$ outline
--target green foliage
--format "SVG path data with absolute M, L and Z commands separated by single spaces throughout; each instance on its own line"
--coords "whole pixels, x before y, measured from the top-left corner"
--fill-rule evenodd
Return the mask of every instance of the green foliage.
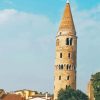
M 94 75 L 92 75 L 93 86 L 94 90 L 94 94 L 95 100 L 100 100 L 100 72 L 99 72 Z
M 58 94 L 58 100 L 88 100 L 88 96 L 79 90 L 75 90 L 70 87 L 67 87 L 66 90 L 61 89 Z

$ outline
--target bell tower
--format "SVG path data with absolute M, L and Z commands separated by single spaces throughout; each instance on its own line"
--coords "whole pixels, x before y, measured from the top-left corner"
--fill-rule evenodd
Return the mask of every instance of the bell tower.
M 77 39 L 76 32 L 74 24 L 72 15 L 70 5 L 71 4 L 67 1 L 65 8 L 65 10 L 60 24 L 59 29 L 56 36 L 56 55 L 55 59 L 54 76 L 54 100 L 57 100 L 58 93 L 60 89 L 66 89 L 67 86 L 71 86 L 74 89 L 76 89 L 76 75 L 77 59 Z

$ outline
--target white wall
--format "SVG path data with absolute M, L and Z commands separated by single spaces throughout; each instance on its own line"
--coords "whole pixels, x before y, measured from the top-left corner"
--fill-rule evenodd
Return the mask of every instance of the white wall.
M 35 98 L 31 99 L 28 100 L 45 100 L 47 99 L 38 98 Z

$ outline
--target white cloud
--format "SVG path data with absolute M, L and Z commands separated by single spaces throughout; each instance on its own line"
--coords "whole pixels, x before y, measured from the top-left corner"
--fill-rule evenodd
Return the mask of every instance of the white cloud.
M 20 45 L 25 46 L 31 42 L 35 39 L 36 40 L 40 38 L 41 37 L 43 37 L 43 40 L 45 36 L 46 41 L 50 41 L 49 39 L 51 38 L 47 38 L 48 35 L 48 37 L 53 34 L 54 30 L 55 29 L 53 23 L 46 17 L 42 15 L 38 15 L 30 14 L 22 12 L 19 12 L 13 9 L 8 9 L 0 11 L 0 28 L 1 32 L 0 37 L 2 40 L 2 37 L 5 43 L 5 39 L 9 40 L 9 42 L 7 42 L 7 46 L 10 41 L 10 45 L 13 44 L 14 46 L 14 42 L 19 43 L 18 46 Z M 14 47 L 13 45 L 12 47 Z
M 50 86 L 54 84 L 47 84 L 52 82 L 53 77 L 51 78 L 53 71 L 50 72 L 51 76 L 47 76 L 47 71 L 49 72 L 50 69 L 53 70 L 53 66 L 51 65 L 53 61 L 52 62 L 49 60 L 54 58 L 51 55 L 52 52 L 50 51 L 55 51 L 51 48 L 55 45 L 53 44 L 52 44 L 54 40 L 55 26 L 46 16 L 40 15 L 31 14 L 31 13 L 20 12 L 16 10 L 12 9 L 6 9 L 0 11 L 0 64 L 2 72 L 0 75 L 1 85 L 1 87 L 6 89 L 9 90 L 24 88 L 30 88 L 35 89 L 44 90 L 48 89 L 48 91 L 51 91 L 53 86 Z M 42 74 L 41 75 L 40 77 L 38 73 Z M 40 68 L 44 70 L 39 70 Z M 41 82 L 41 86 L 40 84 L 37 84 Z M 28 75 L 25 74 L 28 73 Z M 8 84 L 5 83 L 8 82 Z M 16 84 L 16 85 L 12 85 L 14 84 Z M 4 76 L 3 78 L 1 77 Z M 44 89 L 42 88 L 45 87 Z M 45 81 L 46 79 L 46 83 Z

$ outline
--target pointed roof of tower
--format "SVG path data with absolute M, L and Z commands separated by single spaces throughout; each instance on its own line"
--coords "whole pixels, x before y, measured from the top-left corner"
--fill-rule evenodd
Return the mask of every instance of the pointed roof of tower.
M 74 34 L 75 36 L 76 33 L 73 19 L 70 6 L 69 0 L 67 0 L 67 1 L 64 13 L 60 24 L 59 31 L 61 31 L 65 30 L 69 32 L 70 34 Z

